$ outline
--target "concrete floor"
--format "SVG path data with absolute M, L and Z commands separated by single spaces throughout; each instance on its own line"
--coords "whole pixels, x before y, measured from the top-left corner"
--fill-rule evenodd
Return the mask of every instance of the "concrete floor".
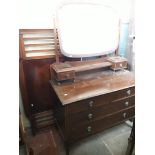
M 70 155 L 125 155 L 126 149 L 127 149 L 128 139 L 129 136 L 131 131 L 131 127 L 130 127 L 125 123 L 120 125 L 119 125 L 109 129 L 105 131 L 85 139 L 73 145 L 70 149 Z M 59 154 L 61 155 L 65 155 L 65 151 L 62 142 L 60 142 Z M 22 146 L 21 148 L 20 146 L 19 155 L 24 155 Z

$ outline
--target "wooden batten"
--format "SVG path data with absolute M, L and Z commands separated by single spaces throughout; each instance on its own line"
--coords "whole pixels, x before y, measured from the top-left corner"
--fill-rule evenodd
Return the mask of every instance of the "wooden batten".
M 59 44 L 58 40 L 54 38 L 54 30 L 52 29 L 21 29 L 19 32 L 20 50 L 20 58 L 22 58 L 26 60 L 29 60 L 45 58 L 51 58 L 55 57 L 55 50 L 59 50 Z M 56 40 L 56 44 L 55 42 Z M 56 45 L 57 43 L 57 47 Z
M 57 41 L 59 40 L 57 40 L 58 38 L 56 26 L 55 17 L 54 19 L 54 41 L 55 51 L 56 61 L 57 65 L 60 61 L 59 60 L 59 54 Z

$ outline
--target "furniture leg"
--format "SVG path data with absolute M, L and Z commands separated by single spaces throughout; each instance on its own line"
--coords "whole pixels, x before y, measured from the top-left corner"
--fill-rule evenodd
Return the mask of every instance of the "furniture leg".
M 69 155 L 69 145 L 66 145 L 65 149 L 66 147 L 66 155 Z
M 128 145 L 126 153 L 126 155 L 132 155 L 133 150 L 135 145 L 135 120 L 134 118 L 132 130 L 130 136 L 128 140 Z

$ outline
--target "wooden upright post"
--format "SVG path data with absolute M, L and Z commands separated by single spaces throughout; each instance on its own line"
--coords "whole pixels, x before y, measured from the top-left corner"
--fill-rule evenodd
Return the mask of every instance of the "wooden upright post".
M 54 41 L 55 51 L 56 61 L 57 65 L 60 61 L 59 62 L 59 57 L 58 44 L 58 40 L 56 39 L 58 39 L 56 26 L 55 19 L 55 17 L 53 21 L 54 23 Z

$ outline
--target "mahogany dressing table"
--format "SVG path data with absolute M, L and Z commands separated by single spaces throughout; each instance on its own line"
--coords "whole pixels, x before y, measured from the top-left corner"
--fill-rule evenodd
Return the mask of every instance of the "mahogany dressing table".
M 54 100 L 55 104 L 54 105 L 56 121 L 61 135 L 66 145 L 67 153 L 69 155 L 68 147 L 74 142 L 83 138 L 94 134 L 116 125 L 134 117 L 135 113 L 135 94 L 134 77 L 132 73 L 126 70 L 122 70 L 115 72 L 108 70 L 106 70 L 101 72 L 101 71 L 97 72 L 89 73 L 89 75 L 86 73 L 81 76 L 77 77 L 74 83 L 64 83 L 58 86 L 55 81 L 51 80 L 50 82 L 52 95 L 54 95 Z
M 118 48 L 119 40 L 119 19 L 115 12 L 111 7 L 107 7 L 106 5 L 83 2 L 76 4 L 73 2 L 63 4 L 58 7 L 56 22 L 57 31 L 55 27 L 55 39 L 56 59 L 56 63 L 52 64 L 50 69 L 52 74 L 50 82 L 51 94 L 54 101 L 54 113 L 59 131 L 66 145 L 66 154 L 69 154 L 69 149 L 70 145 L 79 140 L 97 133 L 134 117 L 135 113 L 135 88 L 134 75 L 124 68 L 127 68 L 127 62 L 125 58 L 115 57 L 102 59 L 97 59 L 93 61 L 63 62 L 59 62 L 59 54 L 57 45 L 57 41 L 59 40 L 60 50 L 63 55 L 73 58 L 82 57 L 100 56 L 115 52 Z M 75 31 L 78 26 L 81 33 Z M 102 18 L 104 22 L 100 20 Z

